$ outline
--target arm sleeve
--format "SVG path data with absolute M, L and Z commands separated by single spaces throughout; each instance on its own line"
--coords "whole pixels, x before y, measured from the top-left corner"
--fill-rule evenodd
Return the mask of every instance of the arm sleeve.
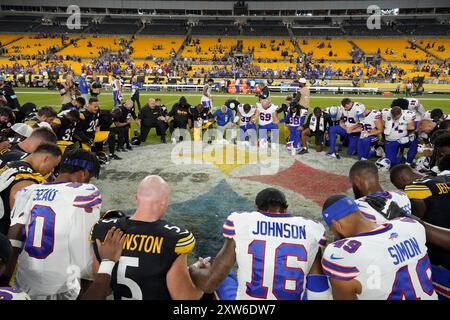
M 331 243 L 325 250 L 322 260 L 322 266 L 324 274 L 328 277 L 332 279 L 344 281 L 349 281 L 355 279 L 360 273 L 359 269 L 354 265 L 353 260 L 350 254 L 339 248 L 337 248 Z M 336 260 L 337 257 L 340 260 Z
M 30 198 L 34 191 L 30 188 L 24 188 L 16 193 L 15 198 L 15 202 L 11 212 L 11 222 L 10 226 L 13 226 L 17 224 L 25 225 L 28 223 L 31 214 L 29 206 L 28 206 Z
M 412 200 L 423 200 L 432 196 L 432 192 L 428 186 L 426 184 L 422 183 L 417 183 L 419 184 L 415 184 L 407 185 L 405 188 L 405 192 L 409 199 Z
M 81 188 L 83 188 L 82 190 L 80 187 L 80 191 L 78 194 L 74 199 L 72 205 L 78 208 L 86 209 L 91 208 L 97 209 L 99 211 L 102 204 L 102 197 L 100 192 L 95 186 L 91 185 L 87 185 Z
M 226 239 L 227 238 L 233 239 L 236 234 L 235 232 L 234 219 L 234 215 L 232 214 L 230 214 L 225 221 L 223 225 L 223 235 Z

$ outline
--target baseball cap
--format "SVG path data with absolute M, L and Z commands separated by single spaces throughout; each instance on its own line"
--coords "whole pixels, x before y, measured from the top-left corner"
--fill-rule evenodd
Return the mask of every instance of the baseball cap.
M 306 84 L 307 82 L 305 78 L 300 78 L 299 80 L 299 84 L 300 83 Z
M 26 124 L 22 123 L 15 123 L 11 128 L 12 130 L 18 134 L 27 138 L 32 134 L 33 130 L 31 127 Z
M 50 124 L 46 122 L 41 122 L 37 125 L 40 127 L 45 127 L 51 130 L 53 130 Z
M 347 196 L 344 196 L 338 200 L 331 205 L 324 209 L 322 213 L 324 221 L 326 222 L 328 226 L 331 226 L 333 220 L 337 221 L 359 210 L 359 208 L 355 201 L 351 197 Z
M 12 253 L 12 247 L 10 243 L 10 242 L 6 236 L 0 233 L 0 259 L 5 263 L 7 263 L 11 257 Z

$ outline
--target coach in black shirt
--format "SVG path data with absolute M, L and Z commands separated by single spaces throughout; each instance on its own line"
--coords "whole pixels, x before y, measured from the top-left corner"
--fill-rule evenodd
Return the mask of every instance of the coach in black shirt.
M 15 93 L 10 84 L 11 83 L 7 83 L 4 77 L 0 75 L 0 105 L 7 106 L 11 108 L 12 110 L 17 112 L 19 110 L 20 106 L 19 102 Z
M 152 128 L 156 128 L 157 135 L 161 135 L 161 142 L 166 144 L 166 131 L 168 127 L 166 120 L 167 112 L 157 105 L 156 99 L 149 99 L 147 104 L 140 110 L 138 117 L 140 123 L 141 137 L 141 142 L 145 142 L 149 133 Z

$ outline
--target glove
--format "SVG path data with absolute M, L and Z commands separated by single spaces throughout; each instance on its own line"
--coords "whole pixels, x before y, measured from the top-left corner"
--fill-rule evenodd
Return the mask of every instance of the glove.
M 14 181 L 15 177 L 13 175 L 18 172 L 18 169 L 14 168 L 10 168 L 2 173 L 0 176 L 0 192 L 1 192 L 10 186 L 10 184 Z

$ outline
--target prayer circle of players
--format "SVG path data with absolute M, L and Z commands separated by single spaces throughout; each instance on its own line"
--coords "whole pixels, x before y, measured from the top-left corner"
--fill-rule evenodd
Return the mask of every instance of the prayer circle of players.
M 218 126 L 214 128 L 209 127 L 205 128 L 204 126 L 201 128 L 194 127 L 192 137 L 189 130 L 178 128 L 172 134 L 172 140 L 182 137 L 183 138 L 179 140 L 188 141 L 211 143 L 214 139 L 218 144 L 225 144 L 229 143 L 238 144 L 245 144 L 253 146 L 266 147 L 267 143 L 278 144 L 279 130 L 275 128 L 273 129 L 258 128 L 258 130 L 254 124 L 252 127 L 242 126 L 238 128 L 233 128 L 230 126 Z M 259 133 L 259 143 L 257 139 Z

